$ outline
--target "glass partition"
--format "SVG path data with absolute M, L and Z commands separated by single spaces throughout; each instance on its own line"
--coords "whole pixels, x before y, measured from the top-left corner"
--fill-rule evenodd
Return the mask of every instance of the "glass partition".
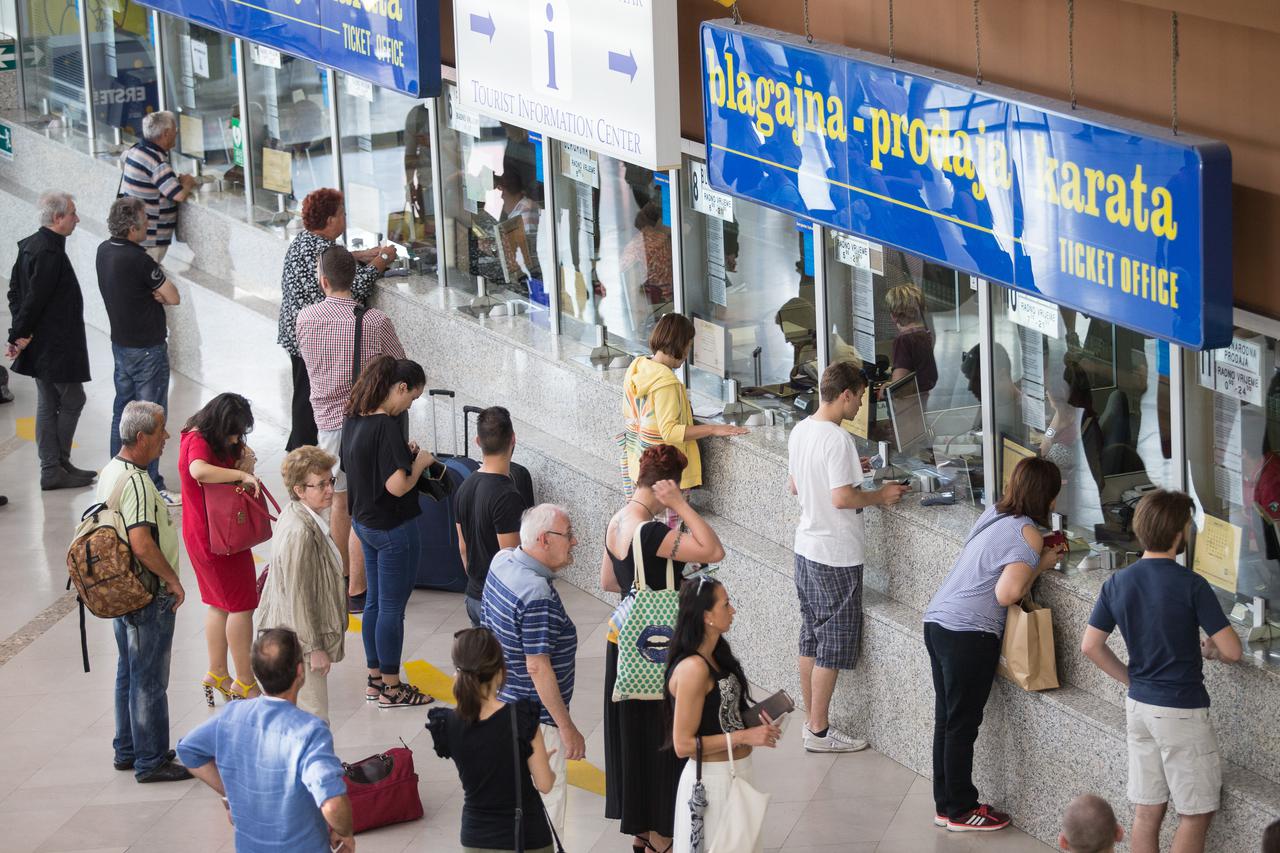
M 177 147 L 170 153 L 174 170 L 211 179 L 201 193 L 226 193 L 242 197 L 244 186 L 244 137 L 239 114 L 238 81 L 233 39 L 227 35 L 169 16 L 163 16 L 162 35 L 166 62 L 164 72 L 168 106 L 177 116 L 179 133 Z
M 459 105 L 454 85 L 447 84 L 439 105 L 444 112 L 440 130 L 444 212 L 444 235 L 448 286 L 478 294 L 482 287 L 487 296 L 472 306 L 475 313 L 497 314 L 541 309 L 549 303 L 543 279 L 543 263 L 553 257 L 549 232 L 543 228 L 543 144 L 541 138 L 522 129 L 484 117 Z
M 312 189 L 334 185 L 333 155 L 326 71 L 311 61 L 250 44 L 247 51 L 248 139 L 253 151 L 255 220 L 274 225 L 298 224 L 301 201 Z
M 574 146 L 561 144 L 558 172 L 555 176 L 563 333 L 586 343 L 596 343 L 599 325 L 607 327 L 611 344 L 631 352 L 646 352 L 648 336 L 658 318 L 672 309 L 674 275 L 667 176 Z
M 87 118 L 84 85 L 83 53 L 79 33 L 79 7 L 77 3 L 60 0 L 16 0 L 26 56 L 22 58 L 25 93 L 27 110 L 47 121 L 50 130 L 63 130 L 87 133 Z
M 1186 354 L 1184 371 L 1186 435 L 1189 490 L 1196 499 L 1200 513 L 1193 565 L 1210 579 L 1230 607 L 1237 595 L 1248 604 L 1257 596 L 1267 600 L 1272 621 L 1280 623 L 1280 541 L 1275 524 L 1280 520 L 1280 399 L 1280 375 L 1277 371 L 1277 339 L 1245 328 L 1235 328 L 1233 346 L 1223 350 Z
M 140 5 L 109 0 L 86 0 L 92 82 L 91 93 L 99 149 L 116 154 L 142 137 L 142 117 L 159 108 L 154 36 L 151 30 L 152 17 L 148 9 Z
M 431 122 L 426 103 L 340 72 L 337 76 L 345 202 L 348 220 L 348 244 L 355 249 L 373 246 L 385 239 L 399 246 L 414 271 L 436 273 L 436 238 L 431 166 Z
M 1093 544 L 1115 551 L 1141 551 L 1132 534 L 1132 511 L 1142 493 L 1153 486 L 1174 487 L 1178 479 L 1173 461 L 1170 416 L 1169 345 L 1097 318 L 997 287 L 992 304 L 996 357 L 997 469 L 1001 484 L 1021 456 L 1037 454 L 1058 464 L 1064 483 L 1057 501 L 1057 511 L 1064 516 L 1074 551 Z M 1009 358 L 1009 374 L 1004 374 L 1003 359 Z

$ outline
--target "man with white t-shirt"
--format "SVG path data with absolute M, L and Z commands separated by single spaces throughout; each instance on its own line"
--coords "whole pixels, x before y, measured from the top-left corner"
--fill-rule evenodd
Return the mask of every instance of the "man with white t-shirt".
M 895 505 L 910 487 L 891 482 L 876 490 L 862 490 L 862 464 L 852 435 L 840 423 L 856 417 L 868 381 L 860 369 L 850 362 L 835 362 L 825 370 L 820 381 L 820 405 L 817 412 L 794 427 L 789 440 L 789 491 L 800 499 L 801 515 L 795 538 L 795 578 L 802 618 L 798 661 L 804 706 L 807 710 L 803 747 L 810 752 L 851 752 L 865 749 L 869 744 L 830 727 L 828 712 L 839 671 L 856 667 L 861 634 L 864 548 L 863 507 Z

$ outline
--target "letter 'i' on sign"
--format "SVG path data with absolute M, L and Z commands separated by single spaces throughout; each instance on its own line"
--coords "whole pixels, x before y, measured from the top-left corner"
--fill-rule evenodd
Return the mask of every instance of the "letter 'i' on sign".
M 547 56 L 548 80 L 547 87 L 551 89 L 558 89 L 556 81 L 555 36 L 554 31 L 548 27 L 545 31 L 547 43 Z M 554 21 L 554 6 L 549 1 L 546 5 L 546 17 L 548 24 Z

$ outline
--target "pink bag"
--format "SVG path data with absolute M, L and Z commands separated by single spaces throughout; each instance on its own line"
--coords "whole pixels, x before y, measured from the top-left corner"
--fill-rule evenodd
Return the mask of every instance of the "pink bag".
M 268 499 L 278 514 L 281 509 L 264 485 L 260 485 L 260 494 L 256 498 L 240 484 L 203 484 L 211 552 L 220 555 L 228 555 L 245 551 L 272 538 L 271 522 L 277 519 L 268 511 L 266 503 Z

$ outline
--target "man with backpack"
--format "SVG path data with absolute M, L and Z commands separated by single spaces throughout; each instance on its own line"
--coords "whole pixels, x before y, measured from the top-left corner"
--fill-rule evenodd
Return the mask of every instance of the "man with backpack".
M 120 419 L 121 450 L 101 472 L 96 499 L 120 514 L 134 560 L 158 580 L 153 600 L 144 607 L 113 619 L 119 658 L 115 702 L 114 768 L 133 771 L 138 783 L 177 781 L 192 778 L 188 770 L 177 761 L 169 746 L 169 717 L 167 697 L 170 658 L 176 611 L 186 596 L 177 574 L 179 539 L 164 501 L 147 472 L 148 466 L 161 456 L 167 439 L 164 408 L 154 402 L 132 401 L 125 406 Z

